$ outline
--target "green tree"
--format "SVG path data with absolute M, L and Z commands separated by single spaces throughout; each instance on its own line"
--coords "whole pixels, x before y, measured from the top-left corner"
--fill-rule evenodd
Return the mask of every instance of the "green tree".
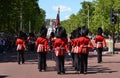
M 14 34 L 20 30 L 20 21 L 21 23 L 20 16 L 21 13 L 22 17 L 22 30 L 28 33 L 29 32 L 28 28 L 29 30 L 29 21 L 31 21 L 31 28 L 33 32 L 38 32 L 38 29 L 44 24 L 45 18 L 45 11 L 41 8 L 38 6 L 38 0 L 0 0 L 0 32 L 11 33 L 13 33 Z

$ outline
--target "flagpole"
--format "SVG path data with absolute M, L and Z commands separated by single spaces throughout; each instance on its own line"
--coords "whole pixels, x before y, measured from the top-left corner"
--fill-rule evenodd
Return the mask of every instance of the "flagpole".
M 59 13 L 60 15 L 60 7 L 58 7 L 58 10 L 56 18 L 55 28 L 59 26 L 60 26 L 60 18 Z
M 58 14 L 60 14 L 60 7 L 58 7 Z
M 58 11 L 59 19 L 58 17 L 59 27 L 60 25 L 60 7 L 58 7 Z

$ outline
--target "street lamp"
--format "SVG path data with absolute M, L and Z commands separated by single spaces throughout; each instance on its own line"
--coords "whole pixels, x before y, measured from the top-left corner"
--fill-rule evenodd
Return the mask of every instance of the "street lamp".
M 31 21 L 29 19 L 29 34 L 31 31 Z
M 104 32 L 104 20 L 103 22 L 104 16 L 104 0 L 101 1 L 103 2 L 102 9 L 102 28 Z M 103 32 L 103 34 L 104 34 L 104 33 Z
M 21 1 L 20 5 L 21 3 L 20 10 L 20 31 L 22 31 L 22 0 Z
M 88 5 L 88 29 L 89 27 L 89 3 Z

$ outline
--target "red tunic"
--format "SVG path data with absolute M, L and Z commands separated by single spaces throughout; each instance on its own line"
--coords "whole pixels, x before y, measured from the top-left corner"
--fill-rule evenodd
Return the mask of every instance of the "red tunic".
M 28 37 L 27 39 L 28 43 L 33 44 L 34 44 L 35 40 L 36 39 L 32 37 Z
M 65 56 L 66 50 L 67 52 L 68 48 L 67 42 L 68 44 L 67 39 L 63 38 L 56 38 L 54 42 L 54 44 L 55 52 L 56 56 Z
M 70 46 L 73 46 L 74 44 L 74 40 L 72 38 L 70 41 Z
M 97 47 L 96 45 L 97 48 L 101 48 L 105 46 L 106 46 L 106 41 L 104 36 L 102 35 L 97 35 L 95 38 L 95 43 L 97 43 Z
M 80 53 L 89 54 L 89 48 L 90 46 L 93 50 L 94 48 L 94 47 L 91 41 L 88 37 L 81 37 L 79 38 L 78 38 L 76 42 L 77 42 L 77 45 L 79 45 L 79 51 L 78 52 Z
M 47 38 L 39 37 L 38 37 L 35 44 L 36 44 L 37 50 L 37 52 L 47 52 L 49 47 L 48 43 L 48 39 Z
M 25 42 L 23 39 L 18 38 L 16 41 L 17 50 L 25 50 L 26 47 Z
M 79 53 L 79 46 L 80 46 L 77 41 L 78 39 L 79 38 L 75 38 L 73 43 L 72 52 L 75 53 Z

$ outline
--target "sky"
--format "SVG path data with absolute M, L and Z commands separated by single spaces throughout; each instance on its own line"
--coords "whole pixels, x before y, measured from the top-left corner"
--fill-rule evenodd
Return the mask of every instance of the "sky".
M 81 4 L 80 3 L 84 1 L 93 1 L 91 0 L 39 0 L 38 3 L 40 8 L 44 9 L 46 12 L 46 19 L 56 19 L 57 14 L 58 10 L 58 7 L 60 7 L 60 21 L 62 21 L 68 19 L 70 18 L 68 17 L 72 14 L 77 14 L 77 13 L 80 9 L 81 8 Z

